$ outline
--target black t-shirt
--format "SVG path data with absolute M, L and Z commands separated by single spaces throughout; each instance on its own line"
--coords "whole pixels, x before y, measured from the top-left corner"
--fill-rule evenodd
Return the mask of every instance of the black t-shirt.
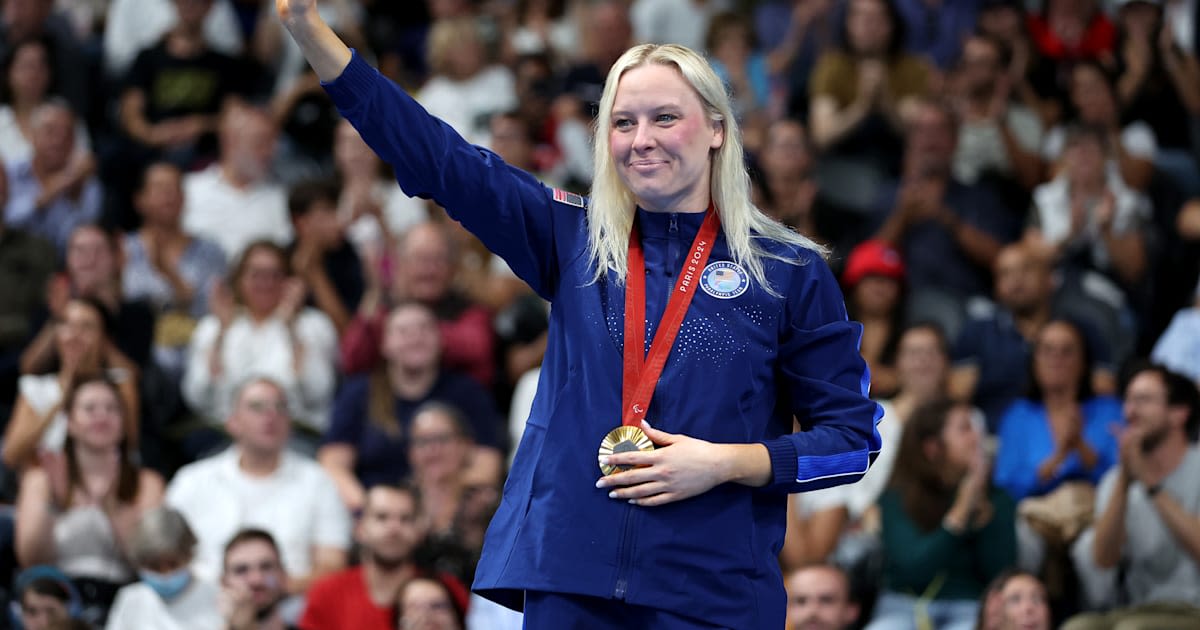
M 145 96 L 145 117 L 151 124 L 188 115 L 212 115 L 218 113 L 227 96 L 245 93 L 249 80 L 232 58 L 209 49 L 194 57 L 184 58 L 171 55 L 164 40 L 138 54 L 126 78 L 126 90 L 139 88 Z

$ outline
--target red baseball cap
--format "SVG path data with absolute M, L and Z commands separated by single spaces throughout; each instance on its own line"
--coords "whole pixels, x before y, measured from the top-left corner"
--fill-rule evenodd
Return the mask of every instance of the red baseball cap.
M 889 242 L 877 239 L 870 239 L 859 244 L 849 253 L 842 277 L 843 284 L 849 288 L 856 286 L 863 278 L 869 275 L 883 276 L 899 281 L 903 281 L 905 270 L 901 255 Z

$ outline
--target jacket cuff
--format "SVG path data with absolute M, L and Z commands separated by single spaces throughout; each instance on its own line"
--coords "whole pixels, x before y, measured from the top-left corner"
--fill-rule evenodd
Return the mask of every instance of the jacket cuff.
M 377 73 L 373 67 L 363 59 L 355 49 L 351 49 L 352 55 L 351 60 L 339 76 L 332 81 L 320 83 L 339 109 L 350 109 L 356 106 L 365 96 L 373 93 L 373 85 Z
M 768 450 L 772 468 L 772 482 L 769 487 L 787 487 L 795 484 L 798 471 L 798 454 L 794 441 L 787 436 L 761 442 Z

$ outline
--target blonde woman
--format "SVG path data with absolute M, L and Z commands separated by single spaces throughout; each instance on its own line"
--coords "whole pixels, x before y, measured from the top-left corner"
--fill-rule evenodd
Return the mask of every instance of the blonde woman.
M 506 165 L 493 153 L 469 144 L 354 55 L 318 17 L 314 0 L 276 0 L 279 13 L 340 109 L 377 153 L 392 165 L 405 192 L 432 197 L 553 305 L 539 387 L 497 514 L 491 523 L 473 585 L 482 596 L 525 611 L 525 628 L 589 627 L 746 628 L 782 627 L 786 598 L 776 556 L 783 539 L 787 493 L 852 482 L 865 472 L 881 443 L 875 427 L 880 408 L 867 398 L 868 370 L 856 351 L 861 328 L 846 319 L 842 296 L 818 246 L 768 218 L 752 206 L 740 137 L 727 94 L 710 66 L 696 53 L 680 46 L 638 46 L 625 53 L 610 70 L 597 118 L 592 199 L 546 187 L 529 174 Z M 792 433 L 794 416 L 806 430 Z

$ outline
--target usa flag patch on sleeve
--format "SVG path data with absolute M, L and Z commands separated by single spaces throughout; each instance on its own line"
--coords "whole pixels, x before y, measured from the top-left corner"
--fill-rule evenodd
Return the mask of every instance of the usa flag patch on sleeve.
M 579 194 L 566 191 L 561 189 L 555 188 L 553 191 L 553 199 L 558 202 L 573 206 L 580 208 L 584 208 L 585 206 L 584 198 Z

